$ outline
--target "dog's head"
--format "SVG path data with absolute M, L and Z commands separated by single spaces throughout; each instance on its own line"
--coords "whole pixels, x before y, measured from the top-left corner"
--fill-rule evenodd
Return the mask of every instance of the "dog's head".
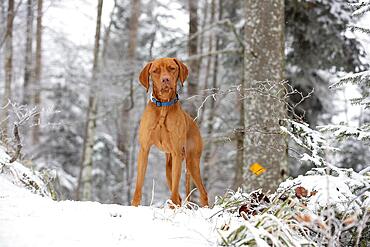
M 147 64 L 143 69 L 140 74 L 139 81 L 140 79 L 141 84 L 145 87 L 148 92 L 149 88 L 150 77 L 153 82 L 153 93 L 155 97 L 159 100 L 164 101 L 168 101 L 174 98 L 176 94 L 177 86 L 177 82 L 179 78 L 182 84 L 182 86 L 188 75 L 188 68 L 182 62 L 175 58 L 161 58 L 153 61 Z

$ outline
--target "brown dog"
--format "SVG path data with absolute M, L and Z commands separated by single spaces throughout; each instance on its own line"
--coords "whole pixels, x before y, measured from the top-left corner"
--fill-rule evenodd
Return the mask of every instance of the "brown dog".
M 153 92 L 150 100 L 145 109 L 141 120 L 139 132 L 140 151 L 138 157 L 138 169 L 135 193 L 131 205 L 136 206 L 140 204 L 142 195 L 142 189 L 148 161 L 148 156 L 151 146 L 155 145 L 161 150 L 166 153 L 166 177 L 168 186 L 171 192 L 171 199 L 174 204 L 181 205 L 181 198 L 179 194 L 179 185 L 182 167 L 182 162 L 185 157 L 186 163 L 186 193 L 189 194 L 190 186 L 190 174 L 194 182 L 200 193 L 200 202 L 202 206 L 208 206 L 208 197 L 200 175 L 200 161 L 203 145 L 199 130 L 196 124 L 190 116 L 182 110 L 177 94 L 177 81 L 180 79 L 182 86 L 188 75 L 188 69 L 183 63 L 174 58 L 161 58 L 148 63 L 142 70 L 139 78 L 141 83 L 148 92 L 150 84 L 150 76 L 153 82 Z

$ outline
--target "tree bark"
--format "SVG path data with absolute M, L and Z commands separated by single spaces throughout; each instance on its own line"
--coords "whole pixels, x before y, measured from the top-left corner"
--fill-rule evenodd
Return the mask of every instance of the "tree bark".
M 129 32 L 128 57 L 129 83 L 130 92 L 129 97 L 120 108 L 118 126 L 117 147 L 121 151 L 123 155 L 122 160 L 126 167 L 127 196 L 128 201 L 131 201 L 131 185 L 130 152 L 129 144 L 130 140 L 129 127 L 130 121 L 130 112 L 134 106 L 133 94 L 134 94 L 133 90 L 134 76 L 135 72 L 136 58 L 137 36 L 139 24 L 140 8 L 140 0 L 131 0 L 131 15 L 129 25 Z
M 198 54 L 198 36 L 191 38 L 191 37 L 198 32 L 198 0 L 188 0 L 189 8 L 189 32 L 188 49 L 188 53 L 189 57 L 193 56 Z M 188 97 L 192 96 L 197 94 L 199 74 L 199 70 L 200 64 L 199 59 L 193 59 L 188 63 L 190 70 L 188 82 Z M 190 116 L 194 119 L 197 114 L 196 105 L 191 103 L 189 111 Z
M 0 23 L 3 23 L 0 26 L 0 39 L 2 38 L 4 33 L 5 33 L 6 27 L 5 28 L 6 18 L 6 12 L 5 1 L 7 0 L 0 0 Z
M 27 14 L 26 33 L 25 54 L 24 80 L 23 91 L 23 104 L 26 105 L 30 104 L 30 90 L 29 85 L 31 81 L 32 77 L 32 54 L 33 32 L 33 0 L 27 0 Z
M 85 136 L 81 169 L 80 171 L 79 184 L 77 190 L 78 200 L 79 198 L 80 188 L 82 184 L 82 200 L 92 200 L 92 181 L 93 159 L 93 149 L 95 142 L 96 125 L 97 111 L 97 90 L 96 86 L 97 82 L 97 78 L 99 71 L 99 61 L 100 41 L 101 19 L 102 12 L 103 0 L 98 0 L 97 13 L 96 28 L 95 35 L 94 52 L 92 74 L 89 97 L 89 102 L 87 116 L 87 123 L 85 129 Z
M 41 99 L 40 95 L 41 85 L 42 60 L 42 26 L 43 4 L 43 0 L 38 0 L 37 8 L 36 41 L 36 50 L 35 54 L 36 56 L 34 76 L 35 76 L 33 86 L 32 84 L 33 90 L 33 102 L 36 107 L 40 107 Z M 39 144 L 40 128 L 41 110 L 40 113 L 34 116 L 34 125 L 32 131 L 32 140 L 33 144 Z
M 110 20 L 108 25 L 105 29 L 103 41 L 102 56 L 103 62 L 103 66 L 104 68 L 106 64 L 107 52 L 109 48 L 110 36 L 113 23 L 113 20 L 114 12 L 117 7 L 117 0 L 114 0 L 114 5 L 110 15 Z
M 204 181 L 205 185 L 207 185 L 209 181 L 208 179 L 211 162 L 210 161 L 212 149 L 212 143 L 211 141 L 205 151 L 204 158 Z M 213 132 L 213 128 L 215 113 L 215 100 L 211 99 L 208 113 L 207 126 L 207 136 L 210 136 Z M 215 55 L 214 58 L 213 63 L 212 86 L 212 88 L 217 88 L 217 82 L 219 62 L 219 55 Z M 219 0 L 218 3 L 219 7 L 218 12 L 219 10 L 217 19 L 221 21 L 223 13 L 222 0 Z M 215 14 L 216 10 L 216 5 L 215 0 L 212 1 L 211 10 L 211 20 Z M 216 51 L 220 50 L 221 45 L 220 40 L 218 36 L 215 37 Z
M 14 0 L 9 0 L 8 2 L 7 23 L 5 37 L 5 47 L 4 56 L 5 60 L 4 63 L 5 81 L 5 85 L 2 106 L 6 106 L 11 99 L 12 95 L 11 88 L 12 81 L 13 59 L 13 31 L 14 9 Z M 1 126 L 1 130 L 3 134 L 3 139 L 7 138 L 8 133 L 9 117 L 9 107 L 5 107 L 2 111 L 1 119 L 0 120 Z
M 247 170 L 244 174 L 244 186 L 249 189 L 256 189 L 261 188 L 272 191 L 275 190 L 287 170 L 287 147 L 286 138 L 278 132 L 280 132 L 279 120 L 286 117 L 286 111 L 284 103 L 271 97 L 263 96 L 259 94 L 247 94 L 245 104 L 245 122 L 246 126 L 245 139 L 245 160 L 244 164 L 247 168 L 254 163 L 258 163 L 267 169 L 259 177 Z M 245 7 L 244 8 L 246 21 L 245 28 L 244 72 L 246 89 L 255 88 L 262 85 L 267 85 L 267 80 L 274 85 L 284 79 L 284 0 L 262 0 L 258 1 L 250 0 L 245 0 Z M 275 87 L 270 92 L 273 94 L 278 92 L 279 87 Z
M 240 89 L 239 95 L 237 97 L 237 103 L 239 107 L 239 117 L 238 126 L 236 129 L 236 156 L 234 170 L 234 178 L 232 188 L 235 192 L 239 187 L 241 187 L 244 181 L 243 180 L 244 155 L 245 141 L 245 99 L 244 101 L 245 95 L 244 93 L 245 89 L 245 85 L 244 64 L 244 60 L 243 62 L 242 73 Z
M 202 25 L 202 31 L 206 25 L 208 12 L 212 13 L 210 18 L 209 23 L 213 23 L 215 19 L 214 10 L 215 0 L 212 0 L 211 4 L 211 8 L 208 7 L 208 0 L 205 2 L 204 9 L 205 13 Z M 208 57 L 207 55 L 206 68 L 204 73 L 204 75 L 203 97 L 205 95 L 205 91 L 208 87 L 208 81 L 209 73 L 211 69 L 212 56 L 210 54 Z M 204 113 L 206 108 L 204 105 L 200 112 L 200 115 L 197 120 L 200 127 L 202 125 L 204 117 Z M 210 34 L 208 40 L 208 48 L 207 53 L 211 53 L 212 51 L 213 36 L 214 35 Z M 201 49 L 200 54 L 203 54 L 203 50 L 204 36 L 203 34 L 200 42 L 201 46 Z M 200 80 L 200 76 L 199 74 L 198 81 Z

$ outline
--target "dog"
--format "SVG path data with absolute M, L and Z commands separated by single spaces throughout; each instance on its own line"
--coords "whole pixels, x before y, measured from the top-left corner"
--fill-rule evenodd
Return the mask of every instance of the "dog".
M 148 63 L 142 70 L 139 77 L 140 82 L 149 92 L 150 82 L 150 77 L 153 85 L 152 90 L 152 94 L 142 116 L 139 129 L 139 136 L 140 150 L 138 156 L 138 168 L 136 186 L 132 202 L 132 206 L 138 206 L 141 202 L 142 192 L 142 188 L 147 167 L 150 148 L 154 145 L 166 154 L 166 178 L 169 189 L 171 193 L 171 200 L 174 205 L 181 206 L 181 198 L 179 194 L 179 184 L 181 176 L 182 166 L 182 162 L 185 158 L 186 164 L 186 194 L 189 199 L 190 187 L 190 175 L 200 193 L 200 204 L 204 207 L 208 206 L 208 199 L 207 192 L 203 184 L 200 172 L 200 160 L 203 147 L 202 140 L 198 126 L 193 120 L 182 108 L 180 104 L 177 92 L 177 84 L 179 79 L 183 87 L 184 82 L 187 78 L 188 74 L 188 70 L 187 66 L 176 58 L 160 58 Z

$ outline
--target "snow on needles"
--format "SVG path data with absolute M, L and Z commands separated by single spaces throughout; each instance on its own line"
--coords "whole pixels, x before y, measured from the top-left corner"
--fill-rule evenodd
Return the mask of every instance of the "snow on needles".
M 314 213 L 320 213 L 321 210 L 328 208 L 333 208 L 336 214 L 361 214 L 362 208 L 366 208 L 370 209 L 369 199 L 361 201 L 360 196 L 361 189 L 370 189 L 370 176 L 364 176 L 357 173 L 351 169 L 315 168 L 308 172 L 303 176 L 301 175 L 292 180 L 288 180 L 280 184 L 277 193 L 287 190 L 296 188 L 300 186 L 306 189 L 309 193 L 313 192 L 311 197 L 307 197 L 307 208 Z M 370 194 L 368 191 L 364 193 L 365 198 L 369 198 Z
M 42 179 L 42 176 L 39 172 L 33 171 L 27 168 L 21 164 L 16 161 L 15 163 L 9 164 L 10 157 L 0 145 L 0 176 L 4 176 L 14 184 L 20 186 L 24 187 L 37 194 L 50 197 L 52 195 L 48 189 L 47 184 L 46 186 Z

